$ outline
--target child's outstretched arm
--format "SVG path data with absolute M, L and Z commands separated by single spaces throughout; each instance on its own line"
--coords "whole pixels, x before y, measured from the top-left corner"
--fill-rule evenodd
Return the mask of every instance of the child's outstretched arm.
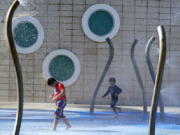
M 102 98 L 106 97 L 110 92 L 110 89 L 108 89 L 106 93 L 102 96 Z
M 47 98 L 52 99 L 53 98 L 53 94 L 52 94 Z

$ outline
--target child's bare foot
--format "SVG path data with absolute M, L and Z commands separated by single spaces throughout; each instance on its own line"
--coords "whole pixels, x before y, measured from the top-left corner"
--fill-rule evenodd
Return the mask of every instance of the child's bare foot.
M 121 112 L 122 111 L 121 108 L 117 107 L 115 108 L 119 111 L 117 112 Z
M 115 116 L 115 118 L 118 118 L 119 117 L 117 113 Z
M 56 131 L 56 128 L 53 128 L 50 130 L 55 131 Z
M 67 125 L 69 126 L 66 126 L 66 130 L 67 130 L 72 127 L 70 126 L 72 125 Z

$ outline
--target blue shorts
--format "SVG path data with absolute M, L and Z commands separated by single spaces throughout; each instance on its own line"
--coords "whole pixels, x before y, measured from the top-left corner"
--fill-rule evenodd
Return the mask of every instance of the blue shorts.
M 62 118 L 65 118 L 64 114 L 63 114 L 65 106 L 66 106 L 66 101 L 60 100 L 56 102 L 56 109 L 54 115 L 56 120 L 58 120 Z
M 111 103 L 110 107 L 111 105 L 111 108 L 114 108 L 116 106 L 118 99 L 118 97 L 114 97 L 113 99 L 112 97 Z

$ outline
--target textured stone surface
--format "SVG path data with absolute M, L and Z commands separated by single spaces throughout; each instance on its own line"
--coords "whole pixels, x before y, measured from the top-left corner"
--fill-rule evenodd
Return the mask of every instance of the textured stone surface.
M 115 56 L 113 62 L 101 87 L 96 102 L 98 104 L 107 104 L 109 100 L 109 95 L 106 99 L 102 99 L 101 96 L 106 90 L 108 86 L 108 78 L 112 76 L 117 77 L 117 84 L 123 89 L 123 93 L 120 96 L 119 105 L 142 105 L 142 100 L 141 91 L 135 77 L 130 59 L 130 48 L 134 38 L 139 40 L 135 53 L 145 87 L 146 95 L 146 99 L 149 105 L 152 95 L 153 85 L 146 65 L 144 56 L 145 44 L 153 33 L 157 38 L 156 26 L 160 24 L 164 25 L 167 33 L 167 57 L 168 61 L 166 66 L 165 77 L 163 83 L 163 97 L 165 101 L 165 105 L 180 105 L 178 101 L 180 93 L 179 89 L 180 73 L 180 45 L 179 47 L 180 39 L 180 26 L 174 24 L 174 17 L 180 10 L 180 0 L 165 0 L 161 1 L 155 0 L 55 0 L 51 1 L 47 0 L 35 0 L 36 4 L 35 9 L 39 13 L 33 17 L 38 18 L 44 29 L 45 37 L 43 45 L 39 50 L 32 54 L 25 55 L 19 54 L 23 72 L 25 93 L 25 101 L 30 102 L 50 102 L 47 98 L 51 92 L 51 88 L 47 86 L 42 74 L 42 63 L 46 55 L 55 49 L 68 49 L 77 55 L 81 64 L 81 73 L 77 82 L 73 85 L 66 88 L 69 103 L 84 103 L 89 104 L 96 85 L 108 57 L 108 47 L 106 43 L 96 43 L 88 39 L 82 31 L 81 22 L 81 18 L 85 10 L 90 6 L 97 3 L 103 3 L 108 4 L 117 10 L 121 19 L 121 25 L 120 30 L 116 37 L 112 40 L 115 48 Z M 16 101 L 16 77 L 13 63 L 7 44 L 4 31 L 4 23 L 3 20 L 0 24 L 0 101 Z M 10 3 L 6 0 L 0 0 L 0 16 L 4 18 Z M 158 58 L 157 56 L 158 40 L 156 40 L 151 51 L 153 63 L 156 68 Z M 25 11 L 21 6 L 14 16 L 20 16 Z

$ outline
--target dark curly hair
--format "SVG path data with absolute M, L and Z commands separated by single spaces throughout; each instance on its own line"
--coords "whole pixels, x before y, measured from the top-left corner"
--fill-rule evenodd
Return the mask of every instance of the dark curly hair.
M 53 78 L 49 78 L 47 81 L 47 83 L 50 87 L 51 86 L 55 83 L 57 82 L 57 80 Z
M 109 82 L 111 82 L 116 83 L 116 79 L 114 77 L 110 77 L 112 78 L 109 78 Z

